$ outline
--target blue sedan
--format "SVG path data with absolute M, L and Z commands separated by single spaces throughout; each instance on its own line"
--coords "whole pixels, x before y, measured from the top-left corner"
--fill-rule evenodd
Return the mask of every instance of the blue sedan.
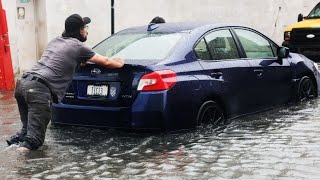
M 231 119 L 244 115 L 255 113 L 292 102 L 299 102 L 318 97 L 320 77 L 317 64 L 300 54 L 289 53 L 289 49 L 279 46 L 263 34 L 251 28 L 235 24 L 207 23 L 163 23 L 131 28 L 121 31 L 104 40 L 93 48 L 100 54 L 110 57 L 121 57 L 125 59 L 125 64 L 123 68 L 109 70 L 95 64 L 89 64 L 78 69 L 70 86 L 61 102 L 53 105 L 52 113 L 52 124 L 60 124 L 131 129 L 145 129 L 171 131 L 193 128 L 199 126 L 218 126 L 226 123 Z

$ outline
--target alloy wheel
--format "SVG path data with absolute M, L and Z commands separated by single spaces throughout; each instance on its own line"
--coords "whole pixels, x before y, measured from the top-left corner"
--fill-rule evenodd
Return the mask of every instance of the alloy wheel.
M 305 101 L 309 99 L 315 98 L 316 96 L 316 89 L 314 85 L 314 84 L 309 77 L 305 77 L 300 81 L 298 91 L 298 101 Z
M 225 119 L 223 110 L 222 109 L 218 104 L 213 101 L 206 101 L 201 107 L 199 111 L 197 121 L 197 125 L 210 125 L 217 126 L 222 125 L 225 123 Z

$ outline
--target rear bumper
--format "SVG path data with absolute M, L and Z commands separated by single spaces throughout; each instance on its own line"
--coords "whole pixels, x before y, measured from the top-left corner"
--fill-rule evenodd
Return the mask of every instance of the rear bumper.
M 69 125 L 86 126 L 106 128 L 127 129 L 132 129 L 136 130 L 143 129 L 155 129 L 160 130 L 164 129 L 164 108 L 163 103 L 164 97 L 162 93 L 150 95 L 151 94 L 140 94 L 136 100 L 132 107 L 103 107 L 91 106 L 71 105 L 59 103 L 60 104 L 53 104 L 52 109 L 52 120 L 51 120 L 53 124 L 62 124 Z

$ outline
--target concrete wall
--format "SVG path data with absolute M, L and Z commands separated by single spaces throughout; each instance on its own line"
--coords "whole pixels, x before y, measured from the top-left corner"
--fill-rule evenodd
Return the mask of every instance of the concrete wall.
M 110 14 L 110 7 L 111 5 L 110 0 L 46 0 L 47 4 L 47 13 L 48 35 L 49 40 L 57 36 L 61 35 L 64 29 L 64 22 L 67 17 L 72 14 L 77 13 L 84 17 L 85 16 L 90 17 L 92 21 L 89 25 L 89 37 L 86 43 L 90 46 L 92 46 L 108 35 L 110 35 L 110 28 L 109 24 Z
M 35 57 L 36 56 L 35 60 L 40 59 L 41 56 L 47 44 L 48 40 L 48 36 L 47 19 L 47 6 L 46 1 L 39 0 L 35 0 L 37 1 L 34 1 L 35 12 L 34 10 L 35 18 L 35 24 L 36 24 L 35 28 L 36 40 L 37 48 L 35 52 L 36 53 Z
M 267 35 L 280 44 L 282 42 L 283 32 L 286 26 L 297 22 L 297 15 L 300 13 L 307 15 L 310 11 L 319 1 L 315 0 L 243 0 L 239 1 L 231 0 L 156 0 L 115 0 L 115 32 L 128 27 L 147 24 L 154 16 L 161 16 L 165 18 L 167 22 L 192 21 L 233 22 L 242 23 L 251 26 Z M 7 13 L 10 40 L 14 70 L 16 73 L 29 69 L 32 64 L 38 60 L 46 45 L 49 40 L 57 36 L 61 35 L 64 29 L 64 22 L 65 18 L 74 13 L 78 13 L 83 16 L 89 16 L 92 21 L 90 25 L 87 45 L 92 46 L 111 34 L 110 19 L 111 0 L 31 0 L 27 3 L 22 3 L 23 0 L 2 0 L 3 6 Z M 17 7 L 24 7 L 26 11 L 25 19 L 17 19 Z
M 25 8 L 25 15 L 24 19 L 18 19 L 17 14 L 16 12 L 16 25 L 15 23 L 16 29 L 16 34 L 14 38 L 16 38 L 16 45 L 17 54 L 19 65 L 19 69 L 22 70 L 28 69 L 33 65 L 37 58 L 36 54 L 38 46 L 37 42 L 37 38 L 36 29 L 37 25 L 35 19 L 35 7 L 33 4 L 33 0 L 30 0 L 30 3 L 20 3 L 20 0 L 17 0 L 16 3 L 17 7 L 21 7 Z M 11 53 L 15 53 L 12 49 Z
M 200 0 L 196 1 L 192 0 L 159 0 L 155 1 L 149 0 L 135 0 L 133 4 L 131 0 L 117 0 L 115 5 L 117 13 L 116 30 L 118 30 L 139 24 L 140 25 L 148 23 L 153 17 L 158 15 L 164 17 L 167 22 L 192 21 L 232 22 L 236 22 L 246 24 L 259 30 L 270 37 L 278 43 L 282 43 L 283 31 L 286 26 L 297 22 L 297 17 L 299 13 L 304 13 L 306 16 L 319 1 L 315 0 L 269 0 L 265 1 L 261 0 L 243 0 L 239 1 L 231 0 Z
M 16 73 L 19 72 L 18 52 L 17 49 L 17 35 L 18 31 L 16 27 L 16 16 L 17 10 L 16 12 L 17 5 L 16 7 L 16 2 L 11 0 L 2 0 L 2 5 L 3 7 L 6 11 L 7 21 L 9 38 L 11 49 L 11 54 L 13 67 L 13 71 Z

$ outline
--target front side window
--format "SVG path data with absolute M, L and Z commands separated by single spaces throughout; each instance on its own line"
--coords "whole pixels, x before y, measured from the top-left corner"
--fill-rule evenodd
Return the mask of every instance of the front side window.
M 117 34 L 105 40 L 93 48 L 97 53 L 110 57 L 121 57 L 127 60 L 133 59 L 136 60 L 161 60 L 167 57 L 169 53 L 174 47 L 184 34 L 182 33 L 129 33 L 125 34 Z
M 248 30 L 242 29 L 235 29 L 236 34 L 237 34 L 246 54 L 247 58 L 274 58 L 275 56 L 268 40 L 256 33 Z
M 207 60 L 211 59 L 212 60 L 220 60 L 231 59 L 235 59 L 239 58 L 239 54 L 236 45 L 232 36 L 229 30 L 225 29 L 226 30 L 217 30 L 212 32 L 208 34 L 196 45 L 195 50 L 196 53 L 200 59 Z

